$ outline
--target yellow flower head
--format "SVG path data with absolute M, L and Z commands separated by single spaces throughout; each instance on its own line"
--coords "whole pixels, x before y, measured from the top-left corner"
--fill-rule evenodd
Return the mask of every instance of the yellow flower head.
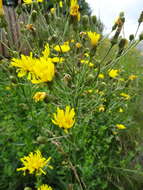
M 121 108 L 119 108 L 119 112 L 122 113 L 125 111 Z
M 46 92 L 37 92 L 33 97 L 33 98 L 35 101 L 36 102 L 44 100 L 44 99 L 46 96 Z
M 64 7 L 63 6 L 63 2 L 61 0 L 59 3 L 60 8 Z
M 66 42 L 62 45 L 56 45 L 54 48 L 54 50 L 60 52 L 64 53 L 70 51 L 70 48 L 69 43 Z
M 56 10 L 55 8 L 51 8 L 50 10 L 51 14 L 55 14 Z
M 97 32 L 92 32 L 91 31 L 87 32 L 88 37 L 90 40 L 92 46 L 97 46 L 98 43 L 100 39 L 100 34 L 95 33 Z
M 24 176 L 25 174 L 25 172 L 28 171 L 30 175 L 31 174 L 34 174 L 39 175 L 44 174 L 45 176 L 46 172 L 42 169 L 44 169 L 44 167 L 49 167 L 47 168 L 53 169 L 53 167 L 52 166 L 48 164 L 51 159 L 51 157 L 50 157 L 47 159 L 43 157 L 42 156 L 40 151 L 38 150 L 36 151 L 34 152 L 36 153 L 30 152 L 28 156 L 24 156 L 24 157 L 20 159 L 24 166 L 25 167 L 19 168 L 18 167 L 17 171 L 24 171 Z
M 45 0 L 37 0 L 37 2 L 41 3 Z
M 52 58 L 46 57 L 46 52 L 47 54 L 48 50 L 44 50 L 43 53 L 44 56 L 40 58 L 33 58 L 33 56 L 31 52 L 30 56 L 21 55 L 21 59 L 13 58 L 11 62 L 11 65 L 19 68 L 17 70 L 18 74 L 18 77 L 22 77 L 26 75 L 28 72 L 28 78 L 33 84 L 45 82 L 48 82 L 52 80 L 55 74 L 55 67 L 53 63 Z
M 115 69 L 111 69 L 109 72 L 109 76 L 112 78 L 116 78 L 118 75 L 119 70 Z
M 104 105 L 100 105 L 99 108 L 99 112 L 104 112 L 105 110 L 105 109 Z
M 133 81 L 134 80 L 138 77 L 135 75 L 130 75 L 129 78 L 129 80 Z
M 56 125 L 57 125 L 61 128 L 63 128 L 65 132 L 69 132 L 68 131 L 67 129 L 72 128 L 75 122 L 74 115 L 75 117 L 75 112 L 73 107 L 71 110 L 70 106 L 66 106 L 66 107 L 65 111 L 59 108 L 57 108 L 57 113 L 58 114 L 54 113 L 54 120 L 51 121 Z
M 103 79 L 105 78 L 104 75 L 105 74 L 100 74 L 99 73 L 98 78 Z
M 119 129 L 127 129 L 125 128 L 127 127 L 122 124 L 116 124 L 116 127 Z
M 82 46 L 82 44 L 81 43 L 77 43 L 75 44 L 77 48 L 81 48 Z
M 33 2 L 33 0 L 23 0 L 24 4 L 32 4 Z
M 129 100 L 131 98 L 130 95 L 129 95 L 125 93 L 120 93 L 120 97 L 121 95 L 125 100 Z
M 0 16 L 5 14 L 4 13 L 4 12 L 2 0 L 0 0 Z
M 70 3 L 70 15 L 77 18 L 78 22 L 80 20 L 80 16 L 79 7 L 77 0 L 71 0 Z
M 41 185 L 38 189 L 39 190 L 52 190 L 52 187 L 51 187 L 46 184 Z

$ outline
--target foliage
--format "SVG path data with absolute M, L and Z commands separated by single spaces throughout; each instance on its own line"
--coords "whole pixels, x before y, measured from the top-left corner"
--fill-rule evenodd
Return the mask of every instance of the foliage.
M 0 172 L 1 178 L 0 185 L 0 189 L 7 190 L 31 189 L 78 190 L 97 190 L 121 189 L 139 190 L 142 186 L 142 151 L 141 140 L 138 138 L 141 133 L 140 123 L 135 120 L 138 116 L 135 112 L 140 101 L 138 94 L 142 94 L 142 82 L 141 77 L 142 69 L 140 53 L 134 48 L 141 40 L 133 40 L 127 43 L 126 39 L 122 38 L 121 31 L 124 24 L 124 16 L 122 12 L 119 17 L 119 21 L 111 32 L 115 32 L 111 40 L 101 34 L 96 21 L 95 17 L 89 17 L 81 14 L 80 21 L 79 16 L 78 2 L 75 3 L 76 9 L 74 16 L 69 14 L 70 5 L 65 0 L 61 8 L 59 2 L 54 4 L 54 8 L 47 13 L 44 12 L 44 2 L 40 4 L 36 2 L 30 5 L 22 5 L 22 12 L 25 11 L 28 16 L 26 23 L 21 23 L 21 30 L 23 34 L 21 41 L 27 48 L 27 55 L 21 55 L 21 50 L 17 51 L 10 50 L 11 60 L 3 59 L 0 64 L 0 88 L 1 92 L 0 97 L 0 126 L 1 134 L 0 145 L 1 155 Z M 50 165 L 54 167 L 51 171 L 46 163 L 50 157 Z M 49 81 L 51 74 L 50 68 L 45 65 L 54 65 L 54 70 L 52 66 L 52 76 Z M 24 175 L 16 169 L 21 168 L 25 171 Z M 38 169 L 38 175 L 33 174 Z M 39 174 L 39 170 L 46 175 Z

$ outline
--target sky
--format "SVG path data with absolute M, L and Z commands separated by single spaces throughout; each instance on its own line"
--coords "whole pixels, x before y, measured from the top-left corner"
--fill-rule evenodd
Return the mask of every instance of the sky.
M 125 37 L 128 37 L 130 33 L 131 34 L 135 33 L 138 23 L 137 21 L 141 12 L 142 10 L 143 12 L 143 0 L 86 0 L 86 2 L 88 2 L 90 7 L 92 11 L 92 15 L 95 15 L 100 18 L 104 25 L 105 26 L 104 33 L 108 33 L 110 32 L 114 22 L 118 16 L 120 12 L 124 11 L 126 20 L 125 25 Z M 142 32 L 143 32 L 143 22 L 140 28 L 139 33 Z

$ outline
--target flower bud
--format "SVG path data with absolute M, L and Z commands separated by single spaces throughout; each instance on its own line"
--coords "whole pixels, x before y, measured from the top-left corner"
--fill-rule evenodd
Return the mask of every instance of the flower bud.
M 119 43 L 119 49 L 124 49 L 124 48 L 127 44 L 128 41 L 125 39 L 121 39 Z
M 139 24 L 143 22 L 143 11 L 142 11 L 138 20 L 138 22 Z
M 47 143 L 47 138 L 43 136 L 38 136 L 36 140 L 39 144 L 43 144 Z
M 24 190 L 31 190 L 33 189 L 29 187 L 25 187 Z
M 91 19 L 94 25 L 95 24 L 97 23 L 97 19 L 96 15 L 93 15 L 91 18 Z
M 37 11 L 35 10 L 33 10 L 31 14 L 31 18 L 33 22 L 35 22 L 37 18 Z
M 143 34 L 142 32 L 139 36 L 139 41 L 142 41 L 143 39 Z
M 131 41 L 134 40 L 134 35 L 132 33 L 129 37 L 130 42 Z
M 82 20 L 83 25 L 88 25 L 89 23 L 89 19 L 88 15 L 83 15 Z

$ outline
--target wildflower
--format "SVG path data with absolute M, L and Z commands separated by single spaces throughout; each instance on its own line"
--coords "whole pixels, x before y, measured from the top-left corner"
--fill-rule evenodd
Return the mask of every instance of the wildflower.
M 59 108 L 57 108 L 57 115 L 56 113 L 52 114 L 54 115 L 54 120 L 51 121 L 56 125 L 58 125 L 61 129 L 62 127 L 67 134 L 68 130 L 66 129 L 72 128 L 75 122 L 74 115 L 75 117 L 75 113 L 74 108 L 70 109 L 70 106 L 66 106 L 66 107 L 65 111 Z
M 91 31 L 87 32 L 87 34 L 90 40 L 92 46 L 96 46 L 98 43 L 100 38 L 100 34 L 95 33 L 97 32 L 92 32 Z
M 89 67 L 94 67 L 94 64 L 90 62 L 89 61 L 89 65 L 88 63 Z
M 39 190 L 52 190 L 52 187 L 51 187 L 46 184 L 41 185 L 38 189 Z
M 100 74 L 99 73 L 98 78 L 103 79 L 104 79 L 104 74 Z
M 109 76 L 112 78 L 116 78 L 118 75 L 119 70 L 115 69 L 111 69 L 109 72 Z
M 33 98 L 35 101 L 36 102 L 44 100 L 44 99 L 46 96 L 46 92 L 37 92 L 33 97 Z
M 62 53 L 70 51 L 70 47 L 68 43 L 65 42 L 63 45 L 56 45 L 54 48 L 55 51 L 62 52 Z
M 93 93 L 93 91 L 94 90 L 90 89 L 86 91 L 85 92 L 89 94 Z
M 44 82 L 48 82 L 52 81 L 53 78 L 55 74 L 55 67 L 53 63 L 51 61 L 47 60 L 46 59 L 41 57 L 41 58 L 36 60 L 33 67 L 33 72 L 30 76 L 29 74 L 28 80 L 29 78 L 33 84 L 36 84 Z
M 116 124 L 116 127 L 119 129 L 126 129 L 126 126 L 122 124 Z
M 45 0 L 37 0 L 37 2 L 41 3 Z
M 32 4 L 34 2 L 31 0 L 23 0 L 24 4 Z
M 51 8 L 50 10 L 51 14 L 55 14 L 56 9 L 55 8 Z
M 32 25 L 34 24 L 28 24 L 24 27 L 28 30 L 31 31 L 35 31 L 36 30 L 34 26 Z
M 60 8 L 64 7 L 63 6 L 63 2 L 61 0 L 59 3 Z
M 130 75 L 129 78 L 129 80 L 133 81 L 134 80 L 138 77 L 135 75 Z
M 99 112 L 104 112 L 105 110 L 105 106 L 104 105 L 100 105 L 99 108 Z
M 24 171 L 24 176 L 25 174 L 26 170 L 27 172 L 28 170 L 29 174 L 33 174 L 35 173 L 37 175 L 45 174 L 44 175 L 47 173 L 42 169 L 47 166 L 48 168 L 53 169 L 53 167 L 52 166 L 48 164 L 51 159 L 51 157 L 50 157 L 47 159 L 43 157 L 42 156 L 41 152 L 38 150 L 36 151 L 34 152 L 36 153 L 30 152 L 28 156 L 24 156 L 24 157 L 20 159 L 24 166 L 25 167 L 19 168 L 18 167 L 17 171 Z
M 2 2 L 4 1 L 0 0 L 0 16 L 3 15 L 4 15 L 4 11 Z
M 124 97 L 125 100 L 129 100 L 131 98 L 130 95 L 129 95 L 125 93 L 120 93 L 120 96 Z
M 80 21 L 80 17 L 79 6 L 77 0 L 70 0 L 70 15 L 76 18 L 77 18 L 78 21 Z
M 119 108 L 119 112 L 121 113 L 125 111 L 121 108 Z
M 84 53 L 85 56 L 88 57 L 89 57 L 89 54 L 88 53 Z
M 79 48 L 83 47 L 82 46 L 81 43 L 76 43 L 76 47 Z
M 40 58 L 33 58 L 33 56 L 31 52 L 30 56 L 21 55 L 21 59 L 13 58 L 11 62 L 11 65 L 19 68 L 17 69 L 18 75 L 18 77 L 22 77 L 26 75 L 28 72 L 28 76 L 27 78 L 34 84 L 44 82 L 48 82 L 52 80 L 55 74 L 55 67 L 52 61 L 52 58 L 47 58 L 45 57 L 45 53 L 44 51 L 44 56 Z
M 30 53 L 30 56 L 21 55 L 21 59 L 13 58 L 12 57 L 11 65 L 20 68 L 16 70 L 18 73 L 18 77 L 22 77 L 26 75 L 28 71 L 29 72 L 32 72 L 33 68 L 32 70 L 34 63 L 34 61 L 32 53 Z

